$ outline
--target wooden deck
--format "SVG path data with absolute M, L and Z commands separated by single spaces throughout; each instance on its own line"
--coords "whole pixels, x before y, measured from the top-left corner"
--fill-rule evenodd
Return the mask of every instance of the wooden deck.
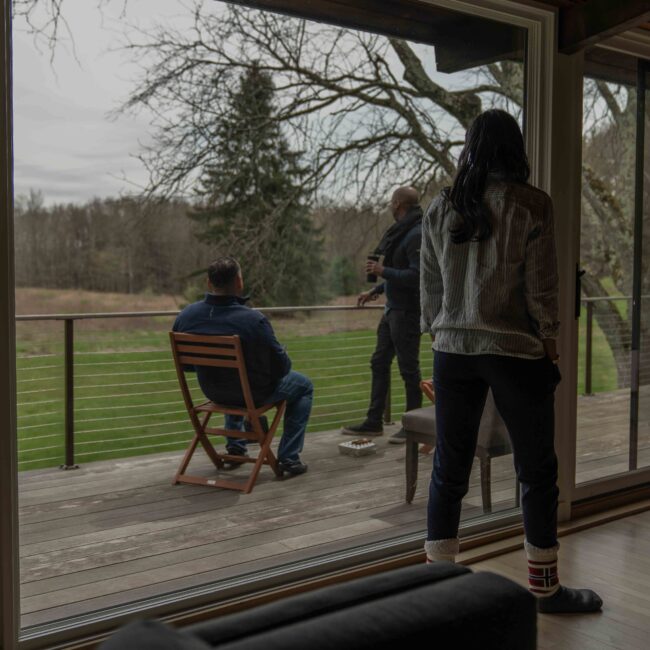
M 578 402 L 577 431 L 577 483 L 598 479 L 627 471 L 629 467 L 629 435 L 630 419 L 629 402 L 630 398 L 628 389 L 619 391 L 579 397 Z M 650 386 L 643 386 L 640 395 L 638 443 L 638 467 L 650 466 Z
M 345 438 L 335 431 L 309 435 L 303 456 L 311 468 L 306 475 L 277 481 L 268 467 L 263 469 L 254 491 L 248 495 L 203 487 L 169 484 L 181 455 L 177 452 L 94 463 L 66 472 L 57 469 L 22 473 L 20 479 L 21 607 L 23 626 L 29 626 L 161 594 L 411 532 L 423 531 L 425 524 L 426 492 L 432 457 L 420 456 L 419 487 L 412 505 L 404 503 L 404 447 L 388 444 L 386 435 L 378 440 L 378 454 L 357 459 L 340 455 L 336 445 Z M 603 475 L 627 462 L 626 402 L 616 396 L 613 402 L 598 396 L 580 399 L 579 480 Z M 511 456 L 493 459 L 492 484 L 493 510 L 504 510 L 514 507 L 514 479 Z M 467 519 L 482 515 L 478 470 L 476 465 L 462 518 Z M 214 474 L 213 466 L 202 458 L 193 464 L 199 473 Z M 650 447 L 646 430 L 640 464 L 650 465 Z

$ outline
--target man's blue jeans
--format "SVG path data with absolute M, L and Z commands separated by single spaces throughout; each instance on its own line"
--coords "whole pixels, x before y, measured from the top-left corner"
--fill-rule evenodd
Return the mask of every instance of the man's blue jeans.
M 286 400 L 287 405 L 284 417 L 284 428 L 277 455 L 278 460 L 291 464 L 299 460 L 299 455 L 303 448 L 305 432 L 311 411 L 313 399 L 313 384 L 309 378 L 295 371 L 291 371 L 280 380 L 280 381 L 272 395 L 265 401 L 270 403 Z M 239 416 L 227 415 L 225 425 L 227 429 L 243 430 L 243 418 Z M 227 438 L 227 447 L 228 451 L 245 451 L 247 441 L 243 439 Z

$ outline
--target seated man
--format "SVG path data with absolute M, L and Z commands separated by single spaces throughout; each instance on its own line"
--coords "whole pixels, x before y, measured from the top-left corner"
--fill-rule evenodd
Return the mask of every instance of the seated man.
M 188 306 L 178 315 L 173 327 L 174 331 L 194 334 L 215 335 L 238 335 L 241 340 L 252 396 L 256 405 L 286 400 L 287 404 L 284 420 L 284 429 L 277 454 L 280 470 L 293 476 L 307 471 L 307 465 L 301 462 L 299 455 L 303 448 L 305 432 L 313 402 L 313 385 L 309 378 L 291 370 L 291 361 L 283 347 L 279 344 L 267 318 L 258 311 L 246 306 L 242 296 L 244 285 L 239 263 L 233 257 L 221 257 L 211 264 L 208 270 L 208 290 L 205 299 Z M 233 406 L 244 406 L 244 398 L 238 381 L 234 379 L 232 369 L 197 367 L 199 385 L 206 396 L 216 403 Z M 247 456 L 246 441 L 227 437 L 226 451 L 232 455 Z M 226 428 L 242 430 L 243 418 L 236 416 L 226 416 Z

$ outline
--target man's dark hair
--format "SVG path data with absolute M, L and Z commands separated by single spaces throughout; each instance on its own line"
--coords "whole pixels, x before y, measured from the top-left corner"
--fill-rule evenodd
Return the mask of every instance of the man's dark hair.
M 240 265 L 236 259 L 228 256 L 218 258 L 208 266 L 208 276 L 211 283 L 215 288 L 223 290 L 231 289 L 237 276 L 241 269 Z

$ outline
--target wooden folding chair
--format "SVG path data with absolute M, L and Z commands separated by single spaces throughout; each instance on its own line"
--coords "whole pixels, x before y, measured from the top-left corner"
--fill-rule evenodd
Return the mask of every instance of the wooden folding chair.
M 282 476 L 271 448 L 271 444 L 286 407 L 285 401 L 255 406 L 250 388 L 240 338 L 236 336 L 199 335 L 170 332 L 172 352 L 182 395 L 195 433 L 187 449 L 174 478 L 173 484 L 182 483 L 195 484 L 237 490 L 247 493 L 251 492 L 263 464 L 269 464 L 277 476 Z M 214 368 L 229 368 L 237 371 L 245 403 L 244 407 L 224 405 L 208 401 L 194 405 L 185 375 L 185 366 L 206 366 Z M 187 468 L 199 442 L 218 470 L 224 469 L 224 460 L 238 461 L 253 464 L 252 470 L 246 481 L 227 479 L 208 478 L 186 474 Z M 217 452 L 208 437 L 214 435 L 241 438 L 258 442 L 261 450 L 256 457 L 244 457 Z M 207 426 L 213 413 L 236 415 L 249 419 L 252 431 L 248 432 Z M 260 417 L 273 408 L 277 410 L 268 431 L 264 432 Z

